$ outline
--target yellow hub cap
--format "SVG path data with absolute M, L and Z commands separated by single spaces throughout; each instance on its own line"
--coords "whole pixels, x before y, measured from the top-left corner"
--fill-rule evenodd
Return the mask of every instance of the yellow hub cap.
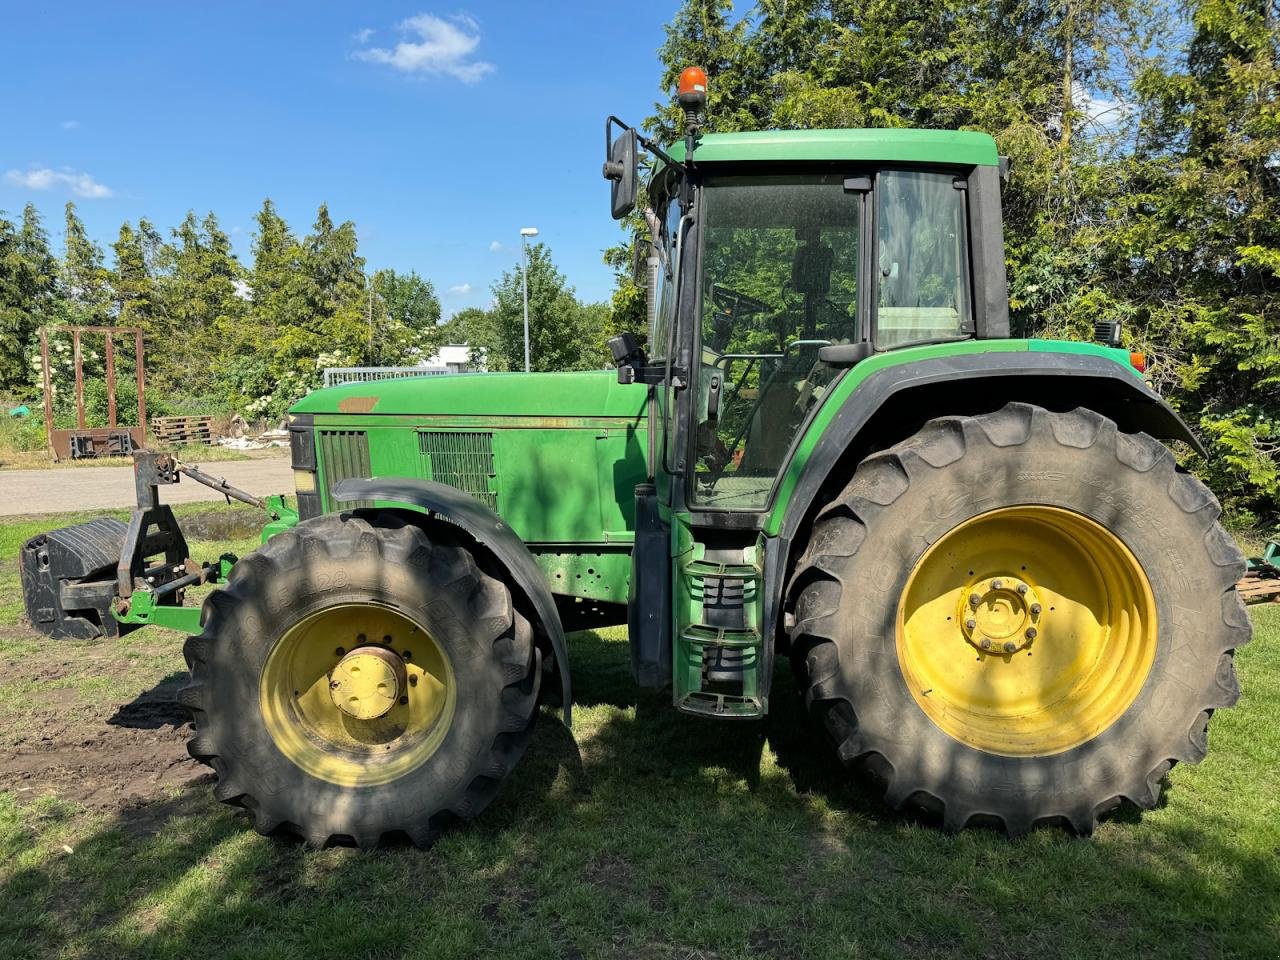
M 448 658 L 423 627 L 394 609 L 373 604 L 348 604 L 328 608 L 303 619 L 280 638 L 269 655 L 260 679 L 260 701 L 265 724 L 276 746 L 296 765 L 319 779 L 345 786 L 371 786 L 390 782 L 420 765 L 438 749 L 453 719 L 456 697 L 454 677 Z
M 365 646 L 347 653 L 338 663 L 330 676 L 330 696 L 336 706 L 350 717 L 359 720 L 371 720 L 385 715 L 398 701 L 407 681 L 405 668 L 402 660 L 392 651 L 383 647 Z
M 1113 533 L 1082 515 L 1054 507 L 1024 506 L 993 510 L 955 527 L 929 548 L 910 573 L 900 606 L 896 643 L 899 665 L 912 696 L 931 721 L 953 738 L 989 753 L 1012 756 L 1041 756 L 1061 753 L 1088 741 L 1112 725 L 1136 699 L 1155 659 L 1157 630 L 1155 602 L 1149 583 L 1137 559 Z

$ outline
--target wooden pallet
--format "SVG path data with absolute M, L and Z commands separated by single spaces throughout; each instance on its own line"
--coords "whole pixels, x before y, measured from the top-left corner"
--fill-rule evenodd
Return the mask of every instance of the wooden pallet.
M 1269 602 L 1280 602 L 1280 578 L 1262 576 L 1255 574 L 1250 574 L 1238 581 L 1237 590 L 1240 596 L 1246 604 Z
M 200 443 L 209 444 L 213 438 L 213 418 L 210 414 L 199 416 L 173 417 L 152 417 L 151 426 L 152 432 L 156 439 L 162 442 L 183 444 L 188 443 Z

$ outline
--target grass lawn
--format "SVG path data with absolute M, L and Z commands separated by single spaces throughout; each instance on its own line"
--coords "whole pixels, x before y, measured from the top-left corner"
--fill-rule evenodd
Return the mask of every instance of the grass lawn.
M 788 671 L 779 671 L 768 721 L 734 724 L 677 715 L 662 694 L 637 691 L 631 684 L 624 630 L 578 633 L 569 639 L 577 704 L 571 733 L 546 706 L 529 753 L 502 794 L 475 825 L 450 833 L 433 850 L 315 851 L 258 836 L 236 812 L 219 804 L 181 746 L 187 731 L 169 699 L 185 672 L 176 635 L 155 629 L 92 644 L 42 642 L 23 627 L 14 556 L 21 539 L 57 523 L 46 518 L 0 525 L 0 946 L 0 957 L 348 957 L 891 958 L 1280 957 L 1280 604 L 1253 608 L 1257 636 L 1237 657 L 1244 698 L 1212 722 L 1209 758 L 1198 767 L 1175 767 L 1161 808 L 1145 814 L 1124 810 L 1103 823 L 1090 841 L 1043 829 L 1015 842 L 982 830 L 951 836 L 884 810 L 872 789 L 848 778 L 800 716 Z M 207 533 L 195 556 L 251 548 L 253 538 L 224 524 L 253 511 L 192 504 L 178 509 Z

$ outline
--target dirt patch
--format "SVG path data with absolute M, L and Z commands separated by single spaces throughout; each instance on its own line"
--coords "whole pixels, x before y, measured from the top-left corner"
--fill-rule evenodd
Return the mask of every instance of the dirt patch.
M 139 730 L 104 726 L 95 734 L 76 744 L 45 742 L 38 746 L 22 747 L 0 759 L 0 790 L 11 792 L 20 802 L 50 793 L 95 810 L 117 810 L 124 806 L 162 796 L 171 788 L 181 788 L 206 775 L 209 769 L 190 758 L 185 747 L 188 731 L 183 729 Z
M 634 882 L 634 870 L 629 863 L 609 853 L 605 853 L 592 858 L 583 870 L 583 877 L 594 887 L 617 893 L 624 893 L 630 891 Z
M 164 796 L 169 789 L 182 787 L 208 774 L 208 768 L 188 757 L 185 744 L 190 734 L 189 716 L 176 701 L 176 693 L 186 681 L 186 673 L 174 672 L 126 704 L 85 703 L 73 687 L 45 687 L 21 719 L 21 729 L 11 727 L 0 752 L 0 790 L 9 792 L 22 803 L 50 793 L 94 810 L 113 810 Z M 40 679 L 57 679 L 61 665 L 49 664 L 37 671 Z

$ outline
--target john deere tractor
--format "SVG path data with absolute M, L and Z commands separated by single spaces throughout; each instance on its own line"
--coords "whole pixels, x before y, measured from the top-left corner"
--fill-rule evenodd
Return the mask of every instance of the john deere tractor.
M 150 622 L 184 628 L 191 681 L 180 697 L 195 718 L 190 752 L 217 772 L 216 797 L 246 809 L 259 831 L 369 847 L 395 836 L 426 846 L 448 825 L 476 817 L 517 767 L 544 696 L 556 697 L 568 722 L 572 700 L 568 630 L 626 623 L 635 682 L 664 690 L 690 723 L 748 724 L 769 714 L 777 660 L 789 660 L 806 708 L 842 762 L 881 783 L 890 808 L 921 807 L 949 831 L 985 822 L 1017 835 L 1046 822 L 1088 835 L 1099 816 L 1124 801 L 1151 808 L 1172 764 L 1203 759 L 1210 715 L 1238 700 L 1233 653 L 1251 634 L 1235 585 L 1245 566 L 1209 490 L 1176 463 L 1169 441 L 1200 450 L 1198 439 L 1144 380 L 1142 358 L 1122 348 L 1117 327 L 1099 323 L 1097 343 L 1010 338 L 1000 205 L 1003 165 L 991 137 L 971 131 L 855 129 L 716 134 L 699 131 L 706 78 L 685 73 L 686 137 L 665 147 L 610 117 L 605 168 L 614 218 L 644 215 L 653 274 L 650 328 L 612 341 L 616 371 L 460 375 L 350 384 L 310 393 L 288 415 L 297 513 L 273 497 L 263 545 L 245 558 L 195 564 L 156 491 L 184 468 L 155 454 L 138 457 L 140 508 L 130 528 L 107 521 L 38 536 L 23 551 L 31 621 L 51 634 L 115 634 Z M 226 580 L 198 609 L 178 605 L 187 586 Z

